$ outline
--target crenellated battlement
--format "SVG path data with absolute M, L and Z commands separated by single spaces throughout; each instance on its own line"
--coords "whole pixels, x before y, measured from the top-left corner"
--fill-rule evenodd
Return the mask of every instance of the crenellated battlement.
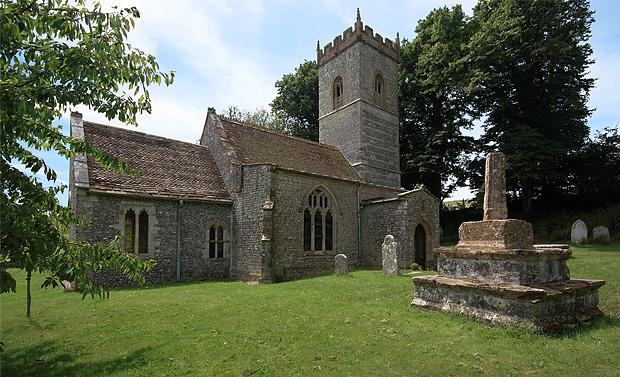
M 357 20 L 353 27 L 347 28 L 342 34 L 335 37 L 333 41 L 328 43 L 321 49 L 319 42 L 317 42 L 317 62 L 319 66 L 324 64 L 356 42 L 361 41 L 373 47 L 379 51 L 398 61 L 399 57 L 400 42 L 398 34 L 395 41 L 383 37 L 377 33 L 375 34 L 373 29 L 369 26 L 362 23 L 358 8 Z

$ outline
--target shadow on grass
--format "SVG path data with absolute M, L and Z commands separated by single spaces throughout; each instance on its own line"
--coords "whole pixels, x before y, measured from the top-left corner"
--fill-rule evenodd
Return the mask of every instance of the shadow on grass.
M 564 331 L 558 334 L 554 335 L 554 337 L 565 339 L 577 338 L 583 335 L 591 333 L 598 330 L 610 330 L 616 328 L 620 328 L 620 317 L 616 315 L 605 315 L 597 319 L 591 320 L 584 320 L 584 322 L 579 323 L 565 327 Z
M 106 376 L 120 371 L 134 369 L 146 365 L 148 361 L 146 355 L 152 347 L 145 348 L 120 356 L 100 361 L 81 361 L 81 351 L 77 349 L 75 353 L 59 352 L 58 345 L 51 342 L 43 342 L 15 348 L 5 344 L 4 352 L 0 355 L 2 376 L 38 376 L 55 377 L 78 376 Z

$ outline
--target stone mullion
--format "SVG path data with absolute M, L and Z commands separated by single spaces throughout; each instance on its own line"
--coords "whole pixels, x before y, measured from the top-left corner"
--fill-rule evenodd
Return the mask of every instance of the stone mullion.
M 140 224 L 139 219 L 139 210 L 136 210 L 134 214 L 134 230 L 135 228 L 134 237 L 134 253 L 138 255 L 139 245 Z
M 326 249 L 326 213 L 322 210 L 321 209 L 322 217 L 322 250 L 325 251 Z
M 312 209 L 311 212 L 311 251 L 315 251 L 315 218 L 316 210 Z

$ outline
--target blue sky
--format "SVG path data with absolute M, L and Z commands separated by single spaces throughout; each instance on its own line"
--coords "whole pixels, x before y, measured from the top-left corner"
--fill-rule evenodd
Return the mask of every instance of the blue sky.
M 385 37 L 393 39 L 398 31 L 402 38 L 413 39 L 416 23 L 434 8 L 446 5 L 462 4 L 465 11 L 470 14 L 475 1 L 410 0 L 406 1 L 351 1 L 341 0 L 296 1 L 278 0 L 269 1 L 251 0 L 185 0 L 165 1 L 146 0 L 142 1 L 102 1 L 106 5 L 136 5 L 142 14 L 129 38 L 135 46 L 155 55 L 163 71 L 176 70 L 176 81 L 171 87 L 151 87 L 150 92 L 153 102 L 153 113 L 138 117 L 140 131 L 192 142 L 199 138 L 208 107 L 214 107 L 220 112 L 232 105 L 247 109 L 266 108 L 276 94 L 274 83 L 284 74 L 291 72 L 304 60 L 314 60 L 316 56 L 316 42 L 320 39 L 322 47 L 355 22 L 356 7 L 360 8 L 363 22 Z M 589 122 L 592 131 L 620 124 L 620 103 L 618 99 L 620 56 L 620 0 L 596 0 L 591 2 L 592 9 L 596 11 L 591 40 L 596 62 L 591 68 L 591 76 L 599 79 L 591 93 L 589 106 L 596 109 Z M 60 182 L 68 182 L 69 162 L 51 153 L 39 153 L 58 171 Z M 121 126 L 121 122 L 110 120 L 84 107 L 77 107 L 86 120 Z M 456 198 L 470 197 L 469 189 L 462 189 L 452 196 Z M 59 121 L 67 131 L 68 114 Z M 61 201 L 66 204 L 66 194 L 61 196 Z

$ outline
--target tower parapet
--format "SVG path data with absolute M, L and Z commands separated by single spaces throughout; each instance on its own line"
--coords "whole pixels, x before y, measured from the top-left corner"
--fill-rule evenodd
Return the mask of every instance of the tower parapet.
M 358 41 L 363 41 L 368 45 L 375 48 L 380 52 L 397 61 L 399 58 L 400 43 L 398 35 L 395 41 L 383 37 L 377 33 L 368 25 L 364 25 L 359 16 L 359 9 L 358 11 L 358 18 L 354 26 L 346 29 L 342 34 L 335 37 L 333 41 L 326 44 L 323 49 L 317 46 L 317 62 L 319 66 L 323 65 L 353 44 Z

